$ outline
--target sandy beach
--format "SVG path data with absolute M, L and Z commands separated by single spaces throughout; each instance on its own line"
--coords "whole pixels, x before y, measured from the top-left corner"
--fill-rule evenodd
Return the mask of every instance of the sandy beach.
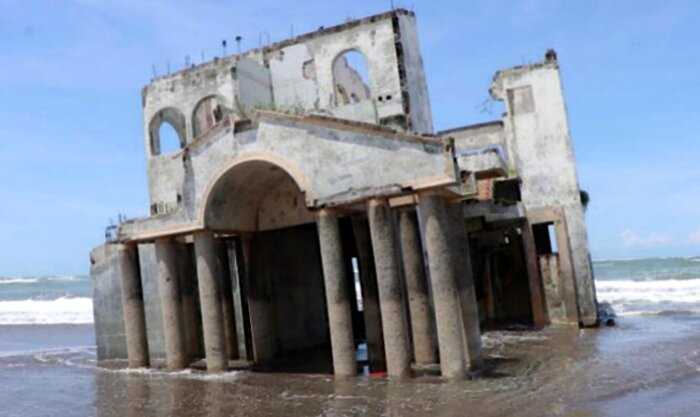
M 676 314 L 668 315 L 623 317 L 616 327 L 580 330 L 551 328 L 544 331 L 496 331 L 483 334 L 487 360 L 483 374 L 472 380 L 448 383 L 430 375 L 400 382 L 364 377 L 343 381 L 324 375 L 235 372 L 212 376 L 195 371 L 172 373 L 154 370 L 103 369 L 95 366 L 94 348 L 89 346 L 93 326 L 0 326 L 0 340 L 25 340 L 24 350 L 32 343 L 55 347 L 22 354 L 12 354 L 7 346 L 2 347 L 7 352 L 0 357 L 0 399 L 4 416 L 223 416 L 464 416 L 468 415 L 491 416 L 695 416 L 700 402 L 697 392 L 700 387 L 700 316 Z

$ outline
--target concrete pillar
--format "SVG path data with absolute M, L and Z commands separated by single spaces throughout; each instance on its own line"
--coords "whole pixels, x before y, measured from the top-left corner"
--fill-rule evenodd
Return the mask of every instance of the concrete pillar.
M 194 239 L 198 280 L 204 339 L 207 368 L 208 372 L 219 372 L 227 369 L 228 363 L 228 357 L 224 327 L 223 309 L 221 304 L 222 274 L 218 256 L 218 247 L 213 234 L 208 231 L 202 231 L 194 234 Z
M 468 369 L 476 369 L 482 364 L 481 356 L 482 348 L 479 314 L 475 291 L 468 236 L 465 223 L 464 203 L 446 204 L 449 222 L 451 226 L 452 235 L 450 239 L 452 243 L 451 248 L 451 254 L 454 260 L 457 286 L 460 298 L 462 325 L 462 332 L 465 364 Z
M 182 307 L 180 299 L 180 292 L 176 256 L 176 246 L 170 238 L 160 238 L 155 241 L 156 258 L 158 266 L 158 283 L 161 305 L 167 367 L 172 370 L 184 369 L 188 364 L 188 359 L 186 354 Z
M 465 347 L 463 343 L 461 317 L 461 302 L 457 280 L 456 262 L 450 240 L 451 230 L 455 225 L 450 223 L 445 203 L 440 196 L 426 194 L 419 197 L 419 209 L 422 219 L 426 249 L 433 293 L 441 372 L 444 377 L 457 379 L 465 376 Z
M 243 359 L 252 360 L 252 352 L 249 346 L 250 341 L 250 337 L 247 301 L 245 296 L 246 292 L 244 286 L 245 262 L 243 258 L 241 245 L 239 239 L 229 241 L 228 250 L 229 267 L 231 271 L 231 276 L 233 300 L 236 329 L 238 345 L 238 358 Z
M 185 346 L 187 354 L 190 359 L 201 358 L 200 331 L 200 321 L 196 298 L 197 294 L 196 287 L 196 270 L 194 264 L 194 257 L 190 246 L 186 244 L 177 244 L 178 251 L 180 290 L 181 296 L 185 342 Z
M 562 215 L 554 222 L 559 258 L 561 289 L 565 305 L 567 319 L 570 324 L 579 324 L 579 320 L 578 303 L 576 291 L 576 280 L 574 267 L 569 239 L 569 234 L 565 217 Z
M 317 222 L 324 278 L 333 361 L 334 372 L 336 376 L 356 376 L 357 370 L 349 294 L 347 286 L 345 281 L 348 279 L 343 259 L 342 244 L 338 220 L 332 212 L 324 209 L 319 212 Z
M 122 245 L 119 257 L 122 283 L 121 290 L 122 303 L 126 336 L 128 361 L 130 368 L 148 367 L 150 364 L 146 330 L 144 305 L 139 263 L 136 245 Z
M 522 233 L 522 238 L 525 260 L 527 266 L 529 287 L 530 291 L 533 320 L 534 325 L 541 328 L 548 324 L 548 320 L 545 307 L 545 303 L 543 295 L 543 281 L 538 268 L 538 258 L 533 230 L 529 223 L 526 219 L 521 227 Z
M 437 363 L 437 347 L 435 343 L 434 330 L 429 296 L 428 285 L 425 273 L 418 221 L 414 210 L 400 210 L 399 215 L 399 226 L 404 273 L 406 284 L 413 339 L 415 362 L 421 364 Z
M 392 229 L 391 211 L 387 201 L 382 199 L 373 199 L 368 202 L 368 214 L 372 244 L 377 275 L 377 279 L 386 355 L 387 369 L 388 375 L 394 377 L 404 377 L 410 375 L 410 346 L 404 299 L 404 293 L 400 273 L 398 257 L 398 244 L 395 233 Z
M 222 287 L 221 288 L 221 299 L 224 328 L 227 351 L 230 359 L 238 359 L 239 355 L 238 348 L 238 341 L 234 308 L 232 282 L 233 276 L 230 265 L 227 242 L 222 240 L 218 244 Z
M 363 310 L 370 372 L 381 372 L 386 371 L 386 365 L 381 313 L 379 303 L 379 298 L 375 264 L 373 258 L 369 225 L 366 218 L 352 217 L 353 232 L 357 249 L 361 285 L 363 301 Z

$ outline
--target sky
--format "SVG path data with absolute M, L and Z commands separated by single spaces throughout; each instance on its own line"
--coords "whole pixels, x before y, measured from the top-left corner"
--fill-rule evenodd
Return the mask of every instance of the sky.
M 259 46 L 260 39 L 273 41 L 390 9 L 391 1 L 353 1 L 309 0 L 302 2 L 257 1 L 99 0 L 0 0 L 0 213 L 0 275 L 85 274 L 89 269 L 89 251 L 104 241 L 104 227 L 120 213 L 131 217 L 148 215 L 148 203 L 140 92 L 155 73 L 181 69 L 188 55 L 195 64 L 221 54 L 221 39 L 227 39 L 232 53 L 235 36 L 242 35 L 242 50 Z M 700 49 L 700 3 L 692 1 L 464 1 L 393 1 L 394 6 L 415 10 L 436 130 L 499 119 L 503 106 L 489 101 L 488 86 L 495 70 L 541 60 L 548 47 L 558 52 L 581 187 L 591 195 L 587 218 L 593 259 L 700 255 L 700 152 L 697 103 L 700 96 Z

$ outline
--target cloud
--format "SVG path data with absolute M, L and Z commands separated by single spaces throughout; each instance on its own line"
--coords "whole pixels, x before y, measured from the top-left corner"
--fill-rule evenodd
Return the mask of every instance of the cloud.
M 623 242 L 624 246 L 628 247 L 649 248 L 653 248 L 670 245 L 673 241 L 670 236 L 658 233 L 654 233 L 644 236 L 628 229 L 619 234 Z
M 690 244 L 699 245 L 700 245 L 700 228 L 698 228 L 695 232 L 691 233 L 688 237 L 688 241 Z

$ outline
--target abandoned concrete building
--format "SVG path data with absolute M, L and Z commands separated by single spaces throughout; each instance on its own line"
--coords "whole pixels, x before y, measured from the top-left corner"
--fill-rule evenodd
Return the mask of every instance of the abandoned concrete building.
M 541 62 L 496 72 L 489 93 L 505 107 L 501 120 L 435 132 L 414 13 L 399 9 L 316 31 L 253 50 L 219 58 L 154 79 L 141 92 L 151 216 L 121 222 L 104 244 L 90 253 L 98 360 L 127 359 L 130 367 L 164 366 L 173 370 L 200 366 L 212 372 L 241 367 L 255 371 L 326 372 L 341 376 L 380 371 L 397 378 L 412 375 L 419 369 L 438 369 L 444 378 L 460 378 L 480 366 L 482 332 L 499 326 L 596 325 L 597 307 L 584 215 L 556 54 L 549 50 Z M 176 144 L 167 147 L 163 127 L 176 131 Z M 357 54 L 365 61 L 366 73 L 354 66 Z

